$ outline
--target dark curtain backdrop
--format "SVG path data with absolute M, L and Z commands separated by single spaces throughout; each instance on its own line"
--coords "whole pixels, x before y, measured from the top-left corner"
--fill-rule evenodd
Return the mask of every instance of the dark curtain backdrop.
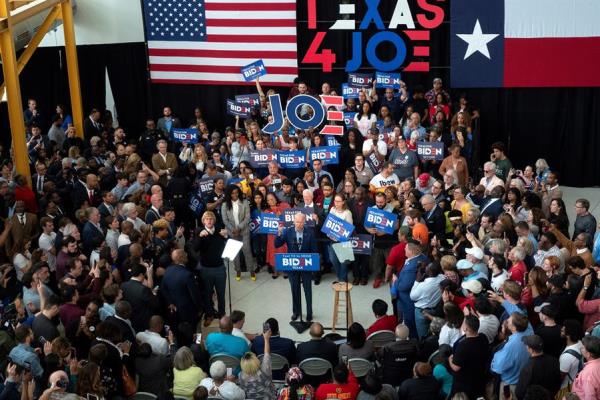
M 461 92 L 466 92 L 472 105 L 481 110 L 480 145 L 481 160 L 487 159 L 491 143 L 500 140 L 507 144 L 510 157 L 516 167 L 521 168 L 541 157 L 546 158 L 553 169 L 560 173 L 562 183 L 575 186 L 587 186 L 600 185 L 600 158 L 595 156 L 600 144 L 600 88 L 500 89 L 468 89 L 452 88 L 450 92 L 455 100 Z M 78 46 L 80 74 L 85 114 L 93 107 L 105 107 L 105 69 L 108 69 L 120 123 L 131 136 L 137 136 L 143 128 L 146 116 L 158 118 L 164 105 L 170 105 L 183 122 L 191 120 L 194 107 L 201 106 L 211 129 L 222 130 L 225 125 L 233 125 L 234 120 L 225 114 L 225 100 L 236 95 L 253 92 L 255 87 L 237 86 L 152 85 L 148 81 L 146 48 L 142 42 L 129 44 Z M 43 112 L 49 117 L 56 103 L 69 101 L 64 48 L 43 48 L 38 50 L 21 75 L 21 88 L 24 104 L 28 96 L 36 98 Z M 440 76 L 449 86 L 449 16 L 447 12 L 444 23 L 431 34 L 429 63 L 432 69 L 427 73 L 405 73 L 402 78 L 412 87 L 419 84 L 429 90 L 433 78 Z M 329 31 L 323 46 L 336 49 L 338 60 L 332 73 L 323 73 L 318 65 L 300 64 L 300 76 L 317 89 L 326 80 L 338 89 L 345 80 L 344 64 L 351 56 L 351 34 L 344 31 Z M 298 0 L 298 50 L 300 62 L 314 36 L 314 31 L 307 30 L 306 15 L 306 1 Z M 325 31 L 337 17 L 338 2 L 317 1 L 318 29 Z M 379 9 L 386 25 L 392 13 L 395 1 L 381 2 Z M 5 103 L 0 108 L 0 130 L 9 133 Z M 383 45 L 377 49 L 383 60 L 393 57 L 393 50 Z M 365 15 L 362 7 L 357 0 L 357 16 Z M 287 97 L 287 88 L 277 88 L 283 97 Z M 414 1 L 409 1 L 415 14 L 418 9 Z M 367 38 L 375 31 L 369 30 L 363 34 Z M 367 67 L 362 72 L 374 72 Z M 440 3 L 448 10 L 448 4 Z

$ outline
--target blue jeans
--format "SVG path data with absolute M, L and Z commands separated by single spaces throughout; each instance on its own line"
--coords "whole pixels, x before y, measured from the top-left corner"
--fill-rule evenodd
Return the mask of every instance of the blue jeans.
M 211 268 L 201 267 L 200 270 L 200 275 L 203 286 L 203 292 L 205 299 L 204 303 L 206 308 L 205 311 L 205 315 L 216 317 L 214 314 L 214 304 L 212 298 L 213 290 L 216 291 L 218 303 L 218 317 L 225 315 L 225 298 L 226 282 L 227 276 L 225 266 Z
M 430 311 L 430 309 L 415 308 L 415 322 L 417 333 L 420 340 L 426 336 L 427 336 L 430 323 L 430 321 L 423 315 L 422 311 Z
M 343 282 L 348 282 L 348 263 L 340 263 L 334 250 L 332 244 L 328 244 L 327 248 L 330 261 L 332 264 L 333 268 L 336 273 L 338 281 Z

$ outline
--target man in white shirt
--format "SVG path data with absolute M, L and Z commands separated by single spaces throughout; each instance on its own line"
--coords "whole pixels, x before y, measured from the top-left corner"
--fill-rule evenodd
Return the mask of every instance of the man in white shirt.
M 161 316 L 155 315 L 151 317 L 149 324 L 149 328 L 143 332 L 139 332 L 136 336 L 136 340 L 141 343 L 148 343 L 151 347 L 154 354 L 163 355 L 169 355 L 169 345 L 167 339 L 161 336 L 161 334 L 164 328 L 164 322 Z
M 484 334 L 490 344 L 494 342 L 500 326 L 500 321 L 493 313 L 493 306 L 487 298 L 480 296 L 476 296 L 474 303 L 474 310 L 479 319 L 480 323 L 478 333 Z M 464 308 L 465 313 L 471 313 L 467 306 Z M 468 281 L 473 283 L 476 281 Z
M 486 162 L 484 165 L 484 177 L 482 177 L 479 184 L 485 186 L 485 194 L 488 195 L 494 187 L 499 186 L 504 186 L 504 181 L 496 176 L 496 164 L 492 162 Z
M 371 192 L 383 192 L 387 186 L 394 185 L 399 185 L 400 181 L 397 175 L 393 173 L 394 169 L 393 165 L 389 162 L 384 162 L 382 168 L 381 172 L 373 177 L 369 184 Z
M 44 254 L 47 256 L 47 261 L 50 271 L 54 271 L 56 268 L 56 248 L 55 246 L 56 234 L 54 231 L 54 226 L 53 219 L 49 217 L 42 217 L 40 223 L 43 231 L 39 238 L 38 243 L 40 249 L 44 250 Z
M 584 332 L 581 324 L 579 321 L 572 319 L 567 319 L 563 321 L 563 326 L 561 330 L 561 336 L 566 339 L 566 346 L 559 358 L 561 376 L 563 377 L 561 389 L 566 387 L 573 382 L 578 372 L 582 369 L 584 360 L 581 351 L 582 345 L 581 340 L 584 336 Z
M 441 282 L 446 279 L 439 265 L 432 263 L 427 266 L 422 277 L 418 276 L 422 273 L 418 272 L 416 281 L 414 283 L 410 292 L 410 298 L 415 304 L 415 321 L 419 338 L 423 338 L 427 335 L 429 328 L 429 320 L 424 316 L 423 312 L 435 308 L 440 301 L 442 296 L 440 285 Z
M 251 341 L 255 335 L 247 334 L 243 332 L 243 328 L 245 321 L 245 312 L 237 310 L 233 310 L 230 317 L 233 325 L 232 335 L 244 339 L 249 346 L 251 345 Z

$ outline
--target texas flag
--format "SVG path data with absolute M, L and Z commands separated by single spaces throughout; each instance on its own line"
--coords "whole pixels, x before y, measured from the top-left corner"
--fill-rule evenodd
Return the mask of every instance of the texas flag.
M 600 86 L 600 0 L 451 0 L 451 74 L 452 86 L 457 88 L 476 87 L 567 87 Z

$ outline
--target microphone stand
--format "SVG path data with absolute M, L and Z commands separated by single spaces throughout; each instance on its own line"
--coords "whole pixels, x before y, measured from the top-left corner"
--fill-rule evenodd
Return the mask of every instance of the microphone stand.
M 299 300 L 300 308 L 300 321 L 290 321 L 290 325 L 296 330 L 298 334 L 301 334 L 310 328 L 311 322 L 304 321 L 302 315 L 302 294 L 304 290 L 304 285 L 302 277 L 303 272 L 290 272 L 293 273 L 298 273 L 298 277 L 300 286 Z M 294 240 L 294 246 L 297 250 L 299 254 L 302 243 L 295 239 Z M 312 284 L 312 281 L 309 281 L 309 284 Z

